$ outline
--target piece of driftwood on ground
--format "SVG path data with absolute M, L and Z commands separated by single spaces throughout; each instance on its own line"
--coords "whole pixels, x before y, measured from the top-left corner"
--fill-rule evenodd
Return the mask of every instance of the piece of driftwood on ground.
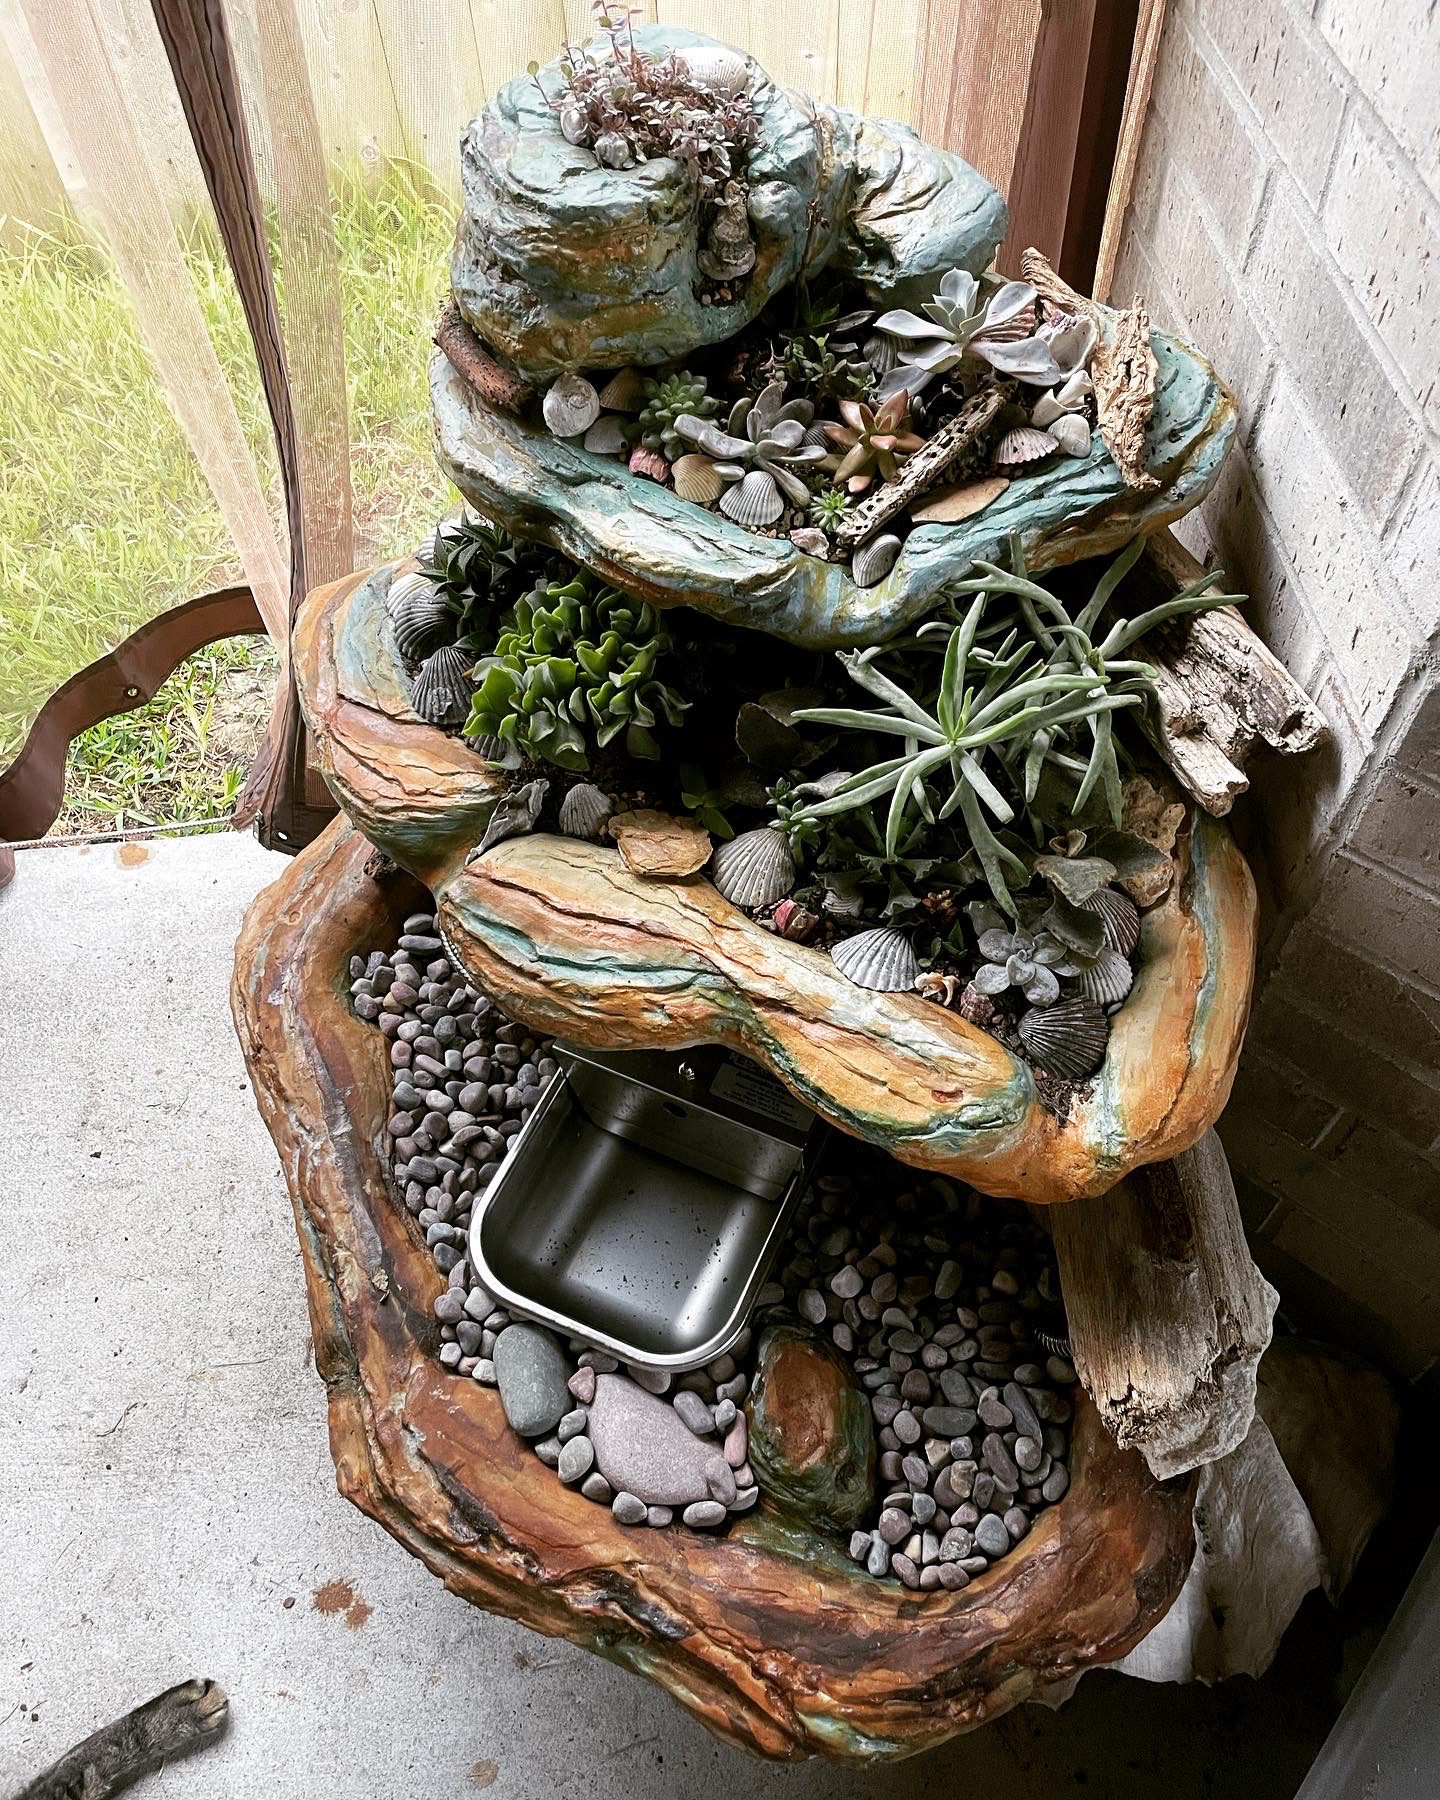
M 219 1739 L 229 1722 L 229 1702 L 221 1687 L 208 1679 L 193 1679 L 165 1691 L 89 1736 L 16 1795 L 14 1800 L 104 1800 L 127 1789 L 144 1776 Z
M 978 442 L 996 421 L 1013 392 L 1012 384 L 1002 383 L 982 388 L 917 451 L 900 467 L 896 478 L 882 484 L 841 519 L 834 533 L 838 544 L 857 547 L 931 488 L 966 449 Z
M 1135 1170 L 1107 1194 L 1049 1210 L 1075 1366 L 1118 1443 L 1141 1451 L 1154 1475 L 1166 1478 L 1217 1460 L 1243 1442 L 1255 1413 L 1256 1367 L 1269 1341 L 1277 1296 L 1250 1258 L 1225 1152 L 1212 1128 L 1191 1149 L 1172 1159 Z
M 1213 815 L 1223 816 L 1249 785 L 1247 764 L 1254 753 L 1301 754 L 1319 745 L 1328 730 L 1322 713 L 1235 608 L 1228 607 L 1166 621 L 1143 637 L 1137 651 L 1156 668 L 1157 706 L 1146 709 L 1141 722 L 1154 746 L 1189 793 Z M 1153 534 L 1131 578 L 1135 610 L 1159 602 L 1199 580 L 1205 569 L 1167 529 Z
M 484 401 L 512 414 L 522 412 L 534 392 L 530 384 L 513 371 L 504 367 L 487 352 L 476 333 L 463 317 L 452 294 L 446 299 L 438 319 L 433 340 L 455 369 Z

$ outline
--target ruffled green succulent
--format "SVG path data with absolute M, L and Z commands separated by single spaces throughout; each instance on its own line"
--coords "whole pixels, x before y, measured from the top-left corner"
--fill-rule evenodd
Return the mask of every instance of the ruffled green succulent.
M 719 400 L 708 394 L 706 378 L 681 370 L 662 378 L 647 378 L 644 383 L 645 403 L 636 421 L 638 440 L 645 448 L 660 452 L 673 462 L 689 448 L 675 430 L 675 421 L 682 415 L 700 418 L 712 418 L 718 410 Z
M 656 669 L 672 642 L 655 609 L 611 587 L 597 585 L 589 575 L 578 573 L 566 583 L 552 582 L 520 598 L 502 629 L 492 654 L 480 660 L 475 673 L 478 685 L 465 733 L 472 737 L 494 736 L 525 754 L 577 772 L 588 768 L 591 748 L 602 749 L 623 734 L 625 752 L 635 758 L 656 760 L 661 749 L 652 732 L 659 719 L 676 726 L 688 704 L 658 679 Z

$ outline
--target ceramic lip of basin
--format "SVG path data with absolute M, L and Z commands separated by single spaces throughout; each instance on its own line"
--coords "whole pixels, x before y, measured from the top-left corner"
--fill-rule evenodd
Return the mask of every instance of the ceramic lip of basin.
M 828 1129 L 755 1063 L 712 1046 L 681 1053 L 581 1051 L 557 1044 L 560 1066 L 472 1215 L 468 1246 L 475 1277 L 506 1310 L 641 1367 L 675 1374 L 697 1368 L 723 1354 L 740 1336 Z

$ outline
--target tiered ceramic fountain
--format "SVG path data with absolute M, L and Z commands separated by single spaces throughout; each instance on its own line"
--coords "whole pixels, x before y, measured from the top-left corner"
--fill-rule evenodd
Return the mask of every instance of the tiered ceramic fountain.
M 905 1754 L 986 1720 L 1047 1683 L 1123 1653 L 1167 1610 L 1191 1559 L 1190 1481 L 1153 1479 L 1137 1452 L 1119 1450 L 1083 1397 L 1075 1418 L 1070 1491 L 1008 1556 L 962 1592 L 915 1595 L 846 1561 L 841 1544 L 767 1499 L 717 1538 L 675 1529 L 634 1534 L 553 1477 L 509 1430 L 494 1390 L 450 1376 L 433 1357 L 439 1275 L 386 1177 L 389 1076 L 382 1039 L 351 1014 L 339 979 L 352 954 L 388 942 L 428 888 L 450 956 L 487 995 L 535 1030 L 608 1051 L 722 1045 L 754 1059 L 838 1130 L 991 1195 L 1070 1203 L 1192 1146 L 1224 1106 L 1243 1036 L 1253 959 L 1254 888 L 1225 828 L 1192 799 L 1171 810 L 1173 876 L 1142 918 L 1134 986 L 1112 1017 L 1102 1066 L 1057 1107 L 1014 1047 L 931 997 L 855 985 L 827 954 L 728 900 L 703 874 L 638 873 L 611 842 L 534 830 L 496 839 L 492 821 L 525 775 L 422 716 L 386 601 L 417 565 L 404 560 L 312 594 L 294 631 L 294 677 L 326 778 L 345 814 L 252 909 L 237 953 L 236 1018 L 293 1193 L 341 1488 L 466 1597 L 646 1671 L 720 1733 L 771 1756 Z M 469 128 L 451 307 L 430 369 L 439 460 L 469 502 L 491 519 L 657 607 L 693 609 L 755 638 L 818 649 L 879 645 L 934 614 L 975 563 L 1022 554 L 1030 574 L 1117 549 L 1192 507 L 1213 480 L 1234 428 L 1231 399 L 1197 352 L 1075 295 L 1032 258 L 1039 303 L 1093 325 L 1095 428 L 1065 454 L 1017 464 L 968 517 L 914 522 L 895 552 L 860 559 L 875 530 L 851 516 L 827 545 L 815 531 L 756 533 L 742 518 L 695 503 L 588 423 L 558 436 L 555 415 L 609 370 L 647 370 L 729 342 L 798 277 L 838 272 L 862 286 L 883 320 L 986 271 L 1005 226 L 1003 202 L 971 168 L 902 130 L 784 93 L 737 53 L 681 30 L 637 32 L 642 54 L 687 56 L 754 106 L 744 202 L 701 208 L 683 160 L 624 162 L 546 99 L 547 71 L 504 88 Z M 960 467 L 1014 397 L 998 391 L 940 429 Z M 726 478 L 724 442 L 698 432 Z

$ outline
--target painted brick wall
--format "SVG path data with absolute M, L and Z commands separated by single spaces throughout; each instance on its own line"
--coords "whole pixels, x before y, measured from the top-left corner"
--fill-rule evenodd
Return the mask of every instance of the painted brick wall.
M 1434 1369 L 1440 1350 L 1440 690 L 1436 680 L 1440 574 L 1440 5 L 1419 0 L 1171 0 L 1113 297 L 1148 296 L 1156 324 L 1188 334 L 1211 354 L 1241 403 L 1242 441 L 1216 492 L 1179 534 L 1255 595 L 1250 619 L 1319 701 L 1334 735 L 1323 756 L 1262 771 L 1243 831 L 1265 894 L 1263 947 L 1255 1013 L 1237 1091 L 1221 1128 L 1240 1181 L 1256 1255 L 1285 1293 L 1412 1377 Z

